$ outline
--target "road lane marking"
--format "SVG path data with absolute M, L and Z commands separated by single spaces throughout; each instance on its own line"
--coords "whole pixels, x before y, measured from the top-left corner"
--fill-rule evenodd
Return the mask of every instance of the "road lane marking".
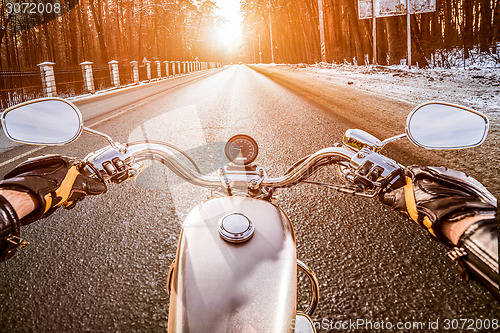
M 8 160 L 1 163 L 0 162 L 0 167 L 2 167 L 19 159 L 29 155 L 44 148 L 46 148 L 46 146 L 40 146 L 22 154 L 16 156 Z
M 123 110 L 111 115 L 92 124 L 86 127 L 92 128 L 95 126 L 112 119 L 135 108 L 139 106 L 141 106 L 146 103 L 140 103 L 136 105 L 133 105 Z

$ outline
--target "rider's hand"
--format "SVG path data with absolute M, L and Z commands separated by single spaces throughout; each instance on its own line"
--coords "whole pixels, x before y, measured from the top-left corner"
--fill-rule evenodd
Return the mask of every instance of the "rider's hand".
M 84 163 L 76 159 L 57 155 L 48 155 L 30 159 L 19 165 L 5 176 L 3 181 L 0 181 L 0 189 L 9 189 L 29 193 L 35 200 L 35 210 L 20 220 L 25 225 L 41 218 L 46 217 L 59 207 L 72 208 L 76 202 L 81 200 L 87 195 L 96 195 L 105 193 L 107 189 L 105 184 L 100 180 L 89 177 L 84 167 Z
M 421 225 L 440 241 L 449 246 L 454 245 L 443 233 L 443 224 L 456 223 L 469 217 L 485 215 L 490 216 L 495 214 L 497 208 L 493 205 L 482 200 L 471 188 L 487 191 L 481 184 L 474 179 L 461 172 L 445 168 L 410 166 L 405 169 L 406 185 L 388 193 L 383 193 L 380 197 L 381 201 L 392 208 L 403 213 Z

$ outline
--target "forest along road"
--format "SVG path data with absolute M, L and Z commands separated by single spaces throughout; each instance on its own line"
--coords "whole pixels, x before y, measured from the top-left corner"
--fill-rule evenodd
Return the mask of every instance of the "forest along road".
M 105 195 L 85 199 L 72 210 L 59 210 L 48 218 L 23 228 L 23 237 L 32 244 L 0 267 L 0 332 L 56 331 L 131 332 L 165 332 L 168 316 L 167 271 L 174 257 L 182 220 L 190 209 L 207 197 L 207 191 L 180 181 L 161 165 L 154 163 L 138 179 L 111 186 Z M 420 227 L 392 211 L 381 206 L 377 200 L 347 196 L 330 190 L 304 184 L 280 191 L 276 203 L 290 216 L 296 231 L 298 257 L 316 272 L 320 285 L 320 302 L 314 318 L 332 323 L 360 319 L 375 322 L 422 322 L 466 318 L 496 319 L 500 317 L 499 306 L 489 294 L 475 284 L 466 284 L 456 274 L 452 263 L 445 258 L 446 249 L 430 239 Z M 233 66 L 225 70 L 177 88 L 114 118 L 99 123 L 92 128 L 109 134 L 119 143 L 142 139 L 162 140 L 186 150 L 205 173 L 211 173 L 226 162 L 223 152 L 224 142 L 234 134 L 243 133 L 253 136 L 261 147 L 257 161 L 272 178 L 280 175 L 301 157 L 339 142 L 346 129 L 356 127 L 369 130 L 372 123 L 376 135 L 383 137 L 403 132 L 405 119 L 388 119 L 387 114 L 410 112 L 414 105 L 388 99 L 334 85 L 322 87 L 331 102 L 314 102 L 314 90 L 306 97 L 307 83 L 299 95 L 246 66 Z M 106 140 L 84 133 L 79 140 L 69 146 L 42 148 L 33 155 L 55 153 L 81 157 L 106 145 Z M 392 157 L 404 156 L 403 164 L 435 160 L 438 156 L 404 142 L 391 144 L 389 152 Z M 484 163 L 481 147 L 467 151 L 468 161 Z M 319 173 L 314 179 L 336 182 L 334 168 Z M 299 285 L 299 310 L 306 306 L 308 285 Z M 471 167 L 467 171 L 484 181 L 490 176 Z M 455 168 L 460 159 L 450 159 L 441 163 Z M 11 162 L 0 169 L 1 177 L 16 164 Z M 348 114 L 367 110 L 365 118 Z M 18 147 L 8 152 L 12 154 L 25 152 Z M 384 132 L 384 124 L 395 123 Z

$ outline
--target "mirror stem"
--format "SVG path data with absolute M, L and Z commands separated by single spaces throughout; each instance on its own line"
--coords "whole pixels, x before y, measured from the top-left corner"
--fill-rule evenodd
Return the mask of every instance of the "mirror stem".
M 104 137 L 110 144 L 112 148 L 118 149 L 118 148 L 115 143 L 111 137 L 105 134 L 98 131 L 96 131 L 87 127 L 83 127 L 83 131 L 94 134 L 100 136 Z
M 382 148 L 388 143 L 399 140 L 406 137 L 408 135 L 404 134 L 399 134 L 401 135 L 394 136 L 386 139 L 382 141 L 381 147 L 379 148 Z

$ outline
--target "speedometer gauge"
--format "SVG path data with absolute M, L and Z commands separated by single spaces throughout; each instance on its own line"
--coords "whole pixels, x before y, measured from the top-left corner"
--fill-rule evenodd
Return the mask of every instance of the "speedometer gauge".
M 227 158 L 232 162 L 236 164 L 245 165 L 252 163 L 257 157 L 258 153 L 258 147 L 257 143 L 254 139 L 247 135 L 241 134 L 234 136 L 230 138 L 226 144 L 225 149 L 225 153 Z

